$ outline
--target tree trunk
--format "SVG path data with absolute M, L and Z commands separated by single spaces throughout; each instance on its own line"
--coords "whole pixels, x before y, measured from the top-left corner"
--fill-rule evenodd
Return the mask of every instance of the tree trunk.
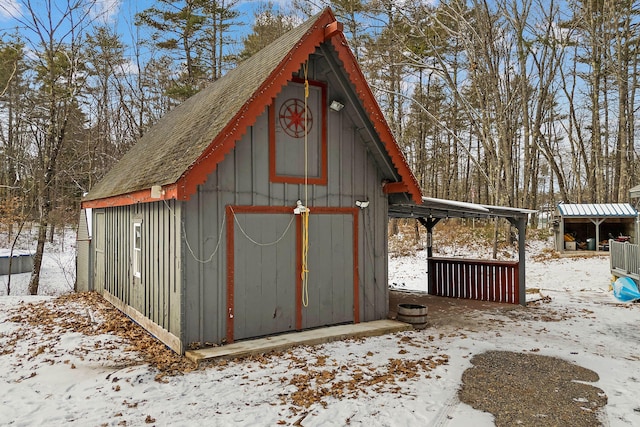
M 40 221 L 39 226 L 38 238 L 36 252 L 33 259 L 34 265 L 28 288 L 30 295 L 37 295 L 38 293 L 40 274 L 47 232 L 47 220 L 44 214 Z

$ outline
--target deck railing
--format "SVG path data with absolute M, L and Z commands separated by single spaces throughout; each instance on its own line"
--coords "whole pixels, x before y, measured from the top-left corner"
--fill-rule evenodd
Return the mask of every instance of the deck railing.
M 519 261 L 497 261 L 450 258 L 430 258 L 429 263 L 429 294 L 440 296 L 470 299 L 485 301 L 519 304 Z
M 609 241 L 610 260 L 611 270 L 612 274 L 621 277 L 630 277 L 637 280 L 640 280 L 640 269 L 639 248 L 638 244 L 633 244 L 626 242 L 616 242 L 614 239 Z

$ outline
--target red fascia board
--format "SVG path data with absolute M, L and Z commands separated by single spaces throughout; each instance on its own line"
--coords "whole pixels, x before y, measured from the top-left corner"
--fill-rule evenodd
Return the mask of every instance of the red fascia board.
M 329 9 L 325 10 L 309 31 L 284 58 L 274 71 L 263 83 L 212 142 L 209 146 L 190 168 L 184 173 L 177 183 L 183 200 L 188 200 L 190 196 L 196 192 L 197 186 L 206 182 L 207 177 L 234 147 L 236 143 L 263 112 L 300 67 L 325 39 L 325 28 L 335 22 L 335 18 Z
M 151 197 L 151 189 L 146 189 L 120 195 L 99 199 L 82 201 L 80 206 L 84 209 L 89 208 L 105 208 L 132 205 L 138 203 L 146 203 L 179 198 L 178 189 L 175 183 L 166 186 L 162 186 L 160 199 Z
M 410 169 L 403 154 L 400 150 L 372 92 L 355 58 L 348 45 L 343 33 L 339 33 L 336 37 L 332 38 L 331 41 L 337 53 L 339 58 L 343 63 L 350 80 L 355 86 L 356 92 L 369 116 L 387 151 L 407 188 L 413 200 L 417 204 L 422 204 L 422 194 L 417 181 Z
M 383 191 L 385 194 L 402 193 L 407 192 L 410 190 L 405 182 L 401 181 L 402 182 L 394 182 L 388 183 L 383 186 Z

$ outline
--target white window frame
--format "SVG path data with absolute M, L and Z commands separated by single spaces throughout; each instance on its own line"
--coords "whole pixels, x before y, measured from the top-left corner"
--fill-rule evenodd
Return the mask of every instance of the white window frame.
M 142 256 L 142 220 L 133 221 L 132 251 L 132 256 L 133 260 L 132 264 L 134 277 L 141 278 Z M 137 236 L 136 231 L 138 234 Z

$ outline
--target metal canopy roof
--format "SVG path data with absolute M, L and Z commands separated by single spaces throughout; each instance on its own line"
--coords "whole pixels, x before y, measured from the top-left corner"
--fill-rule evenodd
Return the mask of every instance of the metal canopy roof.
M 560 203 L 558 206 L 558 210 L 561 216 L 567 218 L 611 218 L 615 217 L 620 218 L 633 218 L 637 216 L 638 212 L 630 204 L 626 203 L 589 204 L 570 204 Z
M 522 305 L 526 305 L 525 245 L 526 231 L 526 226 L 529 214 L 537 212 L 533 210 L 486 205 L 450 200 L 426 197 L 422 197 L 422 204 L 402 203 L 390 203 L 388 210 L 388 216 L 398 218 L 416 218 L 427 228 L 427 232 L 430 237 L 433 227 L 443 218 L 490 218 L 501 217 L 506 219 L 518 229 L 518 261 L 519 299 Z M 433 257 L 431 244 L 429 243 L 427 249 L 429 258 Z M 428 279 L 430 282 L 432 275 L 428 274 Z
M 493 217 L 514 218 L 526 218 L 529 214 L 537 212 L 533 210 L 478 204 L 458 201 L 426 197 L 422 198 L 423 203 L 419 205 L 413 204 L 391 204 L 389 207 L 389 216 L 399 218 L 419 217 L 426 218 L 489 218 Z

